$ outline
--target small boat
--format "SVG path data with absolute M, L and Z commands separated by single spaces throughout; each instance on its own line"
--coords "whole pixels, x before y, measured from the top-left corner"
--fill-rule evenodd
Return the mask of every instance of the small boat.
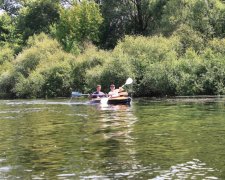
M 114 98 L 109 98 L 108 100 L 108 104 L 116 104 L 114 105 L 121 104 L 130 104 L 131 100 L 131 97 L 118 97 Z
M 121 104 L 122 105 L 126 104 L 129 105 L 131 101 L 131 97 L 114 97 L 112 98 L 94 98 L 90 100 L 91 105 L 92 104 L 101 103 L 117 105 Z

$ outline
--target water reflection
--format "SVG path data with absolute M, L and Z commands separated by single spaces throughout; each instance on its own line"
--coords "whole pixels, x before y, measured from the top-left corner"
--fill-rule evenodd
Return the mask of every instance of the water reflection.
M 156 180 L 173 179 L 203 179 L 203 177 L 206 179 L 218 179 L 218 178 L 214 176 L 210 176 L 210 173 L 215 171 L 213 168 L 207 167 L 206 163 L 204 163 L 197 159 L 193 159 L 192 161 L 189 161 L 185 163 L 175 165 L 170 167 L 170 169 L 168 170 L 159 171 L 160 175 L 152 179 Z
M 97 121 L 98 126 L 93 133 L 94 137 L 97 135 L 103 137 L 95 142 L 95 146 L 102 149 L 101 150 L 98 155 L 101 160 L 99 165 L 99 168 L 103 170 L 102 172 L 96 172 L 94 177 L 92 172 L 90 176 L 85 173 L 84 172 L 85 176 L 80 176 L 81 179 L 98 179 L 117 178 L 127 176 L 125 171 L 132 168 L 132 166 L 135 166 L 134 156 L 135 152 L 134 146 L 134 142 L 132 137 L 133 127 L 137 119 L 133 114 L 132 106 L 124 105 L 97 105 L 96 107 L 99 111 L 99 117 Z
M 223 125 L 225 116 L 224 105 L 212 103 L 201 104 L 169 102 L 153 102 L 135 103 L 130 106 L 124 105 L 91 105 L 84 102 L 75 102 L 70 104 L 66 101 L 47 101 L 41 100 L 39 101 L 8 101 L 0 102 L 0 179 L 141 179 L 215 179 L 218 177 L 223 177 L 224 167 L 224 163 L 220 160 L 225 158 L 224 150 L 225 139 L 224 141 L 225 130 Z
M 97 130 L 96 132 L 103 132 L 103 135 L 105 139 L 109 139 L 111 138 L 127 140 L 127 141 L 131 140 L 130 134 L 132 131 L 133 124 L 137 121 L 137 119 L 133 114 L 132 108 L 131 106 L 123 105 L 113 105 L 101 106 L 102 105 L 98 106 L 98 110 L 103 110 L 98 120 L 97 121 L 99 122 L 100 126 Z

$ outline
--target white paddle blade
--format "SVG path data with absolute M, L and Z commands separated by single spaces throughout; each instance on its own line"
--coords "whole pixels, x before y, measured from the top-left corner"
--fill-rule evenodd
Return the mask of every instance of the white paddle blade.
M 125 85 L 128 85 L 133 83 L 133 79 L 132 78 L 128 78 L 126 81 Z
M 72 92 L 71 96 L 72 94 L 72 97 L 78 97 L 82 95 L 81 93 L 77 92 Z
M 101 99 L 100 103 L 105 105 L 106 104 L 108 103 L 108 98 L 101 98 Z

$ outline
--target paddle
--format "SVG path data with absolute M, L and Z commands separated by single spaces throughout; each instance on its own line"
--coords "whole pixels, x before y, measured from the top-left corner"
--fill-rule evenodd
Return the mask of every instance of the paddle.
M 133 79 L 129 77 L 126 81 L 127 82 L 123 85 L 121 86 L 124 87 L 126 85 L 132 84 L 133 83 Z
M 72 97 L 74 97 L 87 96 L 89 96 L 89 94 L 83 94 L 79 92 L 72 92 L 72 95 L 71 93 Z
M 75 91 L 71 93 L 71 97 L 69 101 L 70 103 L 72 99 L 74 97 L 88 96 L 90 95 L 88 94 L 83 94 L 79 92 L 75 92 Z

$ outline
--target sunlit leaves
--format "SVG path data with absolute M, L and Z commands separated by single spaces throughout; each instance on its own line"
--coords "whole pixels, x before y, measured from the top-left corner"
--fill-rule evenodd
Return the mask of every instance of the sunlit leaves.
M 64 9 L 61 10 L 60 18 L 60 22 L 56 27 L 56 35 L 57 39 L 61 42 L 63 46 L 66 51 L 73 51 L 73 49 L 78 48 L 77 46 L 82 44 L 83 42 L 88 41 L 97 41 L 100 39 L 98 38 L 99 28 L 103 19 L 100 13 L 100 11 L 99 6 L 95 3 L 93 2 L 83 1 L 79 3 L 74 3 L 71 7 Z
M 25 41 L 31 36 L 35 34 L 38 34 L 42 32 L 49 33 L 50 27 L 53 24 L 58 21 L 59 17 L 59 4 L 50 0 L 43 0 L 39 1 L 34 1 L 23 7 L 20 11 L 19 15 L 17 19 L 17 27 L 20 33 L 23 34 L 23 40 Z
M 2 78 L 2 82 L 0 82 L 0 86 L 8 86 L 5 78 L 12 79 L 11 90 L 7 93 L 15 93 L 16 96 L 21 97 L 43 97 L 64 96 L 70 94 L 70 90 L 71 84 L 70 75 L 71 69 L 70 64 L 73 60 L 72 56 L 62 51 L 59 44 L 56 40 L 53 40 L 44 34 L 40 34 L 40 35 L 32 37 L 29 41 L 27 49 L 24 49 L 16 58 L 14 62 L 14 69 L 7 72 L 9 73 L 6 77 L 4 74 L 0 77 L 0 81 Z

